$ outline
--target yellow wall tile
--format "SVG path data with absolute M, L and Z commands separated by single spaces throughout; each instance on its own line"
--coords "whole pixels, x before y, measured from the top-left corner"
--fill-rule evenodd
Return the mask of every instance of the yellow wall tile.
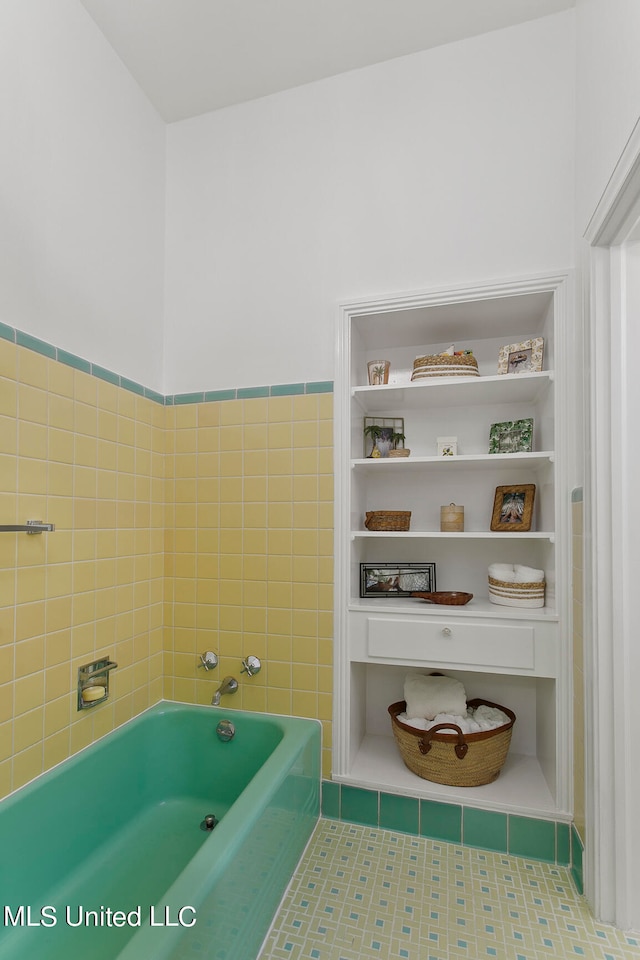
M 267 612 L 268 633 L 280 636 L 290 636 L 292 629 L 292 613 L 290 609 L 279 609 L 269 608 Z
M 218 425 L 220 421 L 220 404 L 217 402 L 205 402 L 197 405 L 197 422 L 199 428 L 214 426 Z
M 40 706 L 35 709 L 30 710 L 29 712 L 15 717 L 13 725 L 13 730 L 14 750 L 16 754 L 43 740 L 43 728 L 44 708 Z
M 21 540 L 0 556 L 0 584 L 11 603 L 0 615 L 0 650 L 11 651 L 15 624 L 17 680 L 6 683 L 6 722 L 18 716 L 18 751 L 11 763 L 0 764 L 0 784 L 22 783 L 126 720 L 162 695 L 193 702 L 210 702 L 211 684 L 198 675 L 196 654 L 206 647 L 221 652 L 221 669 L 237 673 L 240 658 L 250 652 L 265 658 L 265 669 L 257 682 L 244 685 L 234 706 L 321 718 L 330 744 L 332 640 L 331 636 L 332 544 L 332 399 L 331 395 L 268 398 L 164 407 L 53 361 L 22 351 L 22 377 L 15 347 L 0 350 L 0 415 L 8 419 L 9 438 L 0 445 L 0 487 L 5 504 L 19 515 L 40 515 L 57 523 L 56 535 L 32 544 Z M 76 670 L 102 650 L 121 664 L 113 676 L 111 701 L 88 715 L 75 709 Z M 15 429 L 12 417 L 23 415 Z
M 300 475 L 302 476 L 294 476 L 293 481 L 293 497 L 296 502 L 316 502 L 319 498 L 319 476 Z
M 0 416 L 0 453 L 14 455 L 17 453 L 17 438 L 18 426 L 14 417 Z
M 267 710 L 271 713 L 283 715 L 290 715 L 292 710 L 292 694 L 290 690 L 278 689 L 269 687 L 267 690 Z
M 13 727 L 12 723 L 0 723 L 0 761 L 5 761 L 12 756 L 13 750 Z
M 18 406 L 18 416 L 21 421 L 31 421 L 41 424 L 46 424 L 48 419 L 48 396 L 45 389 L 20 383 L 17 390 Z
M 45 604 L 42 602 L 17 606 L 15 612 L 15 635 L 16 641 L 23 641 L 30 638 L 44 635 L 45 625 Z
M 319 441 L 319 423 L 315 420 L 294 422 L 293 427 L 293 444 L 296 449 L 303 448 L 317 448 Z
M 243 517 L 245 533 L 248 527 L 250 529 L 257 528 L 265 528 L 267 524 L 267 508 L 266 504 L 256 503 L 245 503 L 243 509 Z
M 43 769 L 43 758 L 42 743 L 38 742 L 22 752 L 14 754 L 12 765 L 12 786 L 15 791 L 22 786 L 29 782 L 41 773 Z
M 44 696 L 44 672 L 41 670 L 30 675 L 16 680 L 14 690 L 14 709 L 16 717 L 33 710 L 39 708 L 42 704 Z
M 293 418 L 293 405 L 291 397 L 274 397 L 269 399 L 268 410 L 268 420 L 270 423 L 277 422 L 290 422 Z
M 48 370 L 48 389 L 52 399 L 54 395 L 58 395 L 63 396 L 69 399 L 73 397 L 74 387 L 73 369 L 62 363 L 50 362 Z
M 243 458 L 241 451 L 223 451 L 219 456 L 219 469 L 221 478 L 230 478 L 236 480 L 242 477 L 243 467 L 242 468 Z

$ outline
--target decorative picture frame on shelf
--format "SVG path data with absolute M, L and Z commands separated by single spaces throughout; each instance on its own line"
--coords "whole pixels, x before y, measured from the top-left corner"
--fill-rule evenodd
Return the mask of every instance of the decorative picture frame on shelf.
M 506 485 L 496 487 L 490 530 L 496 532 L 529 532 L 531 528 L 536 487 L 535 484 L 521 484 L 519 485 Z
M 436 564 L 432 562 L 423 563 L 388 564 L 378 563 L 360 563 L 360 598 L 388 598 L 409 597 L 414 591 L 427 592 L 433 592 L 436 588 Z
M 544 340 L 541 336 L 518 343 L 510 344 L 500 347 L 498 361 L 498 374 L 515 374 L 537 372 L 542 372 Z
M 364 417 L 363 431 L 364 441 L 364 458 L 387 458 L 390 451 L 395 449 L 399 444 L 404 448 L 404 417 L 373 417 Z
M 504 454 L 532 452 L 533 444 L 533 433 L 534 421 L 532 417 L 519 420 L 492 424 L 490 429 L 489 448 L 489 454 Z
M 440 456 L 451 457 L 457 455 L 457 437 L 437 437 L 437 455 Z

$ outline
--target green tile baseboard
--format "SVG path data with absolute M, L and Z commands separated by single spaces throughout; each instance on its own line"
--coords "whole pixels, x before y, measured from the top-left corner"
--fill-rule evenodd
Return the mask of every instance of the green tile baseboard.
M 581 839 L 576 827 L 572 823 L 570 837 L 571 861 L 571 875 L 576 888 L 580 894 L 584 894 L 584 882 L 583 867 L 584 847 Z
M 333 381 L 315 381 L 304 383 L 278 384 L 266 386 L 232 388 L 220 390 L 164 395 L 116 373 L 6 324 L 0 322 L 0 338 L 16 344 L 71 367 L 158 403 L 167 406 L 206 402 L 329 393 L 333 393 Z
M 322 780 L 322 817 L 387 829 L 414 835 L 556 864 L 569 867 L 578 891 L 582 894 L 582 845 L 574 826 L 566 822 L 511 814 L 362 788 L 326 780 Z

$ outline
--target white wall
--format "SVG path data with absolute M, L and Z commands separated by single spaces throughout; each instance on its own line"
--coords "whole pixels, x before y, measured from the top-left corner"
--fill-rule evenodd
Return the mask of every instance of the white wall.
M 640 39 L 640 4 L 635 0 L 577 0 L 576 13 L 577 60 L 577 107 L 576 226 L 581 237 L 640 114 L 640 58 L 638 54 Z
M 333 379 L 333 324 L 338 300 L 564 268 L 573 263 L 574 13 L 568 12 L 368 68 L 169 126 L 167 152 L 166 387 L 171 392 Z
M 78 0 L 4 0 L 0 5 L 0 316 L 1 321 L 158 390 L 162 390 L 162 330 L 164 247 L 164 163 L 165 127 Z

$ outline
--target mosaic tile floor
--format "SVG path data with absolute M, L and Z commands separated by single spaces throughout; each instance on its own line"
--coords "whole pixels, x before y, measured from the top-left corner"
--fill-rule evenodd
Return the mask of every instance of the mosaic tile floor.
M 583 899 L 575 891 L 566 868 L 338 821 L 321 820 L 284 898 L 258 960 L 442 960 L 561 960 L 580 957 L 589 960 L 640 960 L 640 941 L 611 927 L 594 922 Z

